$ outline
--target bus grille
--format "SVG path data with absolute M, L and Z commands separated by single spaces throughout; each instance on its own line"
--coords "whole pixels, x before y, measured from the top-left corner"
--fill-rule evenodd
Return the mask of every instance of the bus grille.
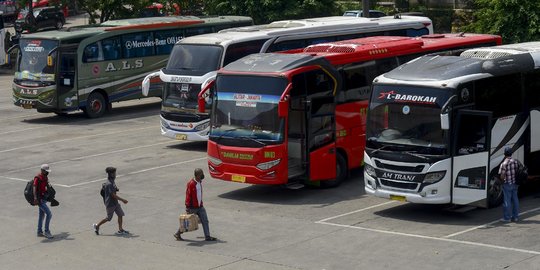
M 419 165 L 414 167 L 408 166 L 402 166 L 394 165 L 383 163 L 377 160 L 375 162 L 377 167 L 379 168 L 386 169 L 394 171 L 413 172 L 422 172 L 425 166 L 426 165 Z
M 396 182 L 383 179 L 380 179 L 381 184 L 385 186 L 397 188 L 402 189 L 412 190 L 416 190 L 418 186 L 418 183 L 412 183 Z

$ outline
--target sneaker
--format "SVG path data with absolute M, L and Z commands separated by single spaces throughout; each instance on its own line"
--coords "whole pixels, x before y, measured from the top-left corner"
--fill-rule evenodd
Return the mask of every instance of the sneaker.
M 46 231 L 44 234 L 44 235 L 47 239 L 51 239 L 55 237 L 51 234 L 51 233 Z
M 129 231 L 123 230 L 118 230 L 120 231 L 116 232 L 116 235 L 128 235 L 130 234 Z
M 520 220 L 518 218 L 512 218 L 511 221 L 516 223 Z
M 98 224 L 93 224 L 93 228 L 96 235 L 99 235 L 99 229 L 97 225 Z
M 176 233 L 174 234 L 173 235 L 177 241 L 183 241 L 183 237 L 182 239 L 181 234 Z
M 44 237 L 46 236 L 42 233 L 44 232 L 38 232 L 37 235 L 37 237 Z
M 216 241 L 217 239 L 217 238 L 209 236 L 210 237 L 206 237 L 205 240 L 206 241 Z
M 499 220 L 502 222 L 507 223 L 511 222 L 511 220 L 507 219 L 503 219 L 505 218 Z

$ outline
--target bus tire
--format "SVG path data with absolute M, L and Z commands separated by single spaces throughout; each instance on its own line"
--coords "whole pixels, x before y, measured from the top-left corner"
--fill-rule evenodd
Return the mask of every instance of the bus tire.
M 86 106 L 83 111 L 84 111 L 87 117 L 92 118 L 96 118 L 100 117 L 104 114 L 106 110 L 108 105 L 106 103 L 105 99 L 101 93 L 97 92 L 92 92 L 88 97 Z
M 56 29 L 60 29 L 62 28 L 64 24 L 61 20 L 57 20 L 55 23 L 55 27 Z
M 321 187 L 326 188 L 331 188 L 339 186 L 343 181 L 347 179 L 348 175 L 348 168 L 346 159 L 342 155 L 338 153 L 336 157 L 336 167 L 337 165 L 336 172 L 336 179 L 332 180 L 321 181 L 320 183 Z
M 487 198 L 488 208 L 491 208 L 496 207 L 502 204 L 504 198 L 503 197 L 503 189 L 502 182 L 497 174 L 498 173 L 491 173 L 488 184 Z

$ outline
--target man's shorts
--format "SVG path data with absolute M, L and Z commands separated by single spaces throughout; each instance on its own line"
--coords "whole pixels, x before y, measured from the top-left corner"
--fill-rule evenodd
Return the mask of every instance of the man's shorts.
M 109 222 L 112 218 L 114 213 L 116 213 L 116 215 L 120 217 L 125 215 L 122 209 L 120 204 L 116 204 L 118 205 L 112 207 L 108 207 L 106 208 L 107 214 L 107 219 Z

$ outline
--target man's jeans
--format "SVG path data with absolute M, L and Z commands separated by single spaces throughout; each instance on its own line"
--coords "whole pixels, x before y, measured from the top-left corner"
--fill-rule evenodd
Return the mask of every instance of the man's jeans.
M 509 220 L 513 219 L 516 220 L 518 219 L 519 211 L 518 189 L 518 185 L 505 183 L 503 185 L 504 204 L 503 202 L 503 216 L 504 220 Z
M 44 215 L 46 215 L 45 224 L 45 232 L 50 232 L 49 228 L 49 224 L 52 217 L 52 214 L 49 208 L 46 203 L 46 200 L 40 200 L 39 207 L 38 227 L 37 230 L 38 233 L 42 233 L 42 227 Z
M 202 224 L 205 237 L 205 238 L 210 237 L 209 227 L 209 223 L 206 211 L 204 207 L 199 207 L 201 208 L 189 208 L 189 211 L 190 213 L 198 215 L 198 216 L 201 221 L 201 225 Z

